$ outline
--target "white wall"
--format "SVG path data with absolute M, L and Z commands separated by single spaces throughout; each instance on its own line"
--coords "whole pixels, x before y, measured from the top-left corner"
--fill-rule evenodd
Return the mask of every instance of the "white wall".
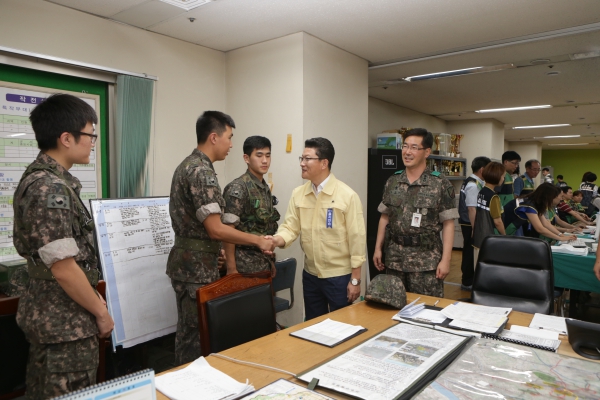
M 542 152 L 542 146 L 541 142 L 537 142 L 533 141 L 525 142 L 518 141 L 518 142 L 512 141 L 508 142 L 509 147 L 507 150 L 515 151 L 521 156 L 520 169 L 520 174 L 525 174 L 525 162 L 531 159 L 535 159 L 541 162 Z M 541 183 L 541 173 L 533 180 L 536 186 Z
M 398 129 L 403 127 L 410 128 L 424 128 L 434 133 L 444 133 L 447 129 L 447 123 L 442 119 L 392 104 L 369 96 L 368 101 L 368 128 L 369 138 L 368 147 L 376 147 L 377 134 L 385 130 Z
M 204 110 L 223 110 L 225 106 L 225 55 L 220 52 L 96 17 L 40 0 L 0 0 L 0 45 L 17 49 L 124 70 L 159 76 L 156 85 L 155 122 L 155 138 L 152 148 L 156 150 L 150 157 L 154 174 L 152 195 L 168 195 L 173 171 L 178 164 L 196 146 L 195 121 Z M 217 162 L 217 172 L 224 171 Z
M 460 134 L 464 135 L 460 143 L 460 148 L 463 158 L 467 158 L 468 164 L 468 172 L 471 173 L 470 164 L 473 159 L 478 156 L 484 156 L 501 160 L 501 156 L 504 151 L 504 144 L 503 146 L 504 134 L 503 125 L 495 119 L 479 119 L 477 120 L 453 121 L 447 121 L 448 133 L 453 134 Z

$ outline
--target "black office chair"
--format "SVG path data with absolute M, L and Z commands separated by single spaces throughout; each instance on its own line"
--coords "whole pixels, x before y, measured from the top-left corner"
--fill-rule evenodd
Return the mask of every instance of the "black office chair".
M 201 349 L 202 356 L 206 356 L 247 342 L 275 332 L 276 328 L 275 312 L 273 302 L 273 294 L 270 273 L 264 274 L 259 273 L 245 275 L 239 274 L 229 275 L 211 284 L 197 289 L 197 300 Z
M 294 286 L 297 262 L 295 258 L 288 258 L 275 262 L 276 271 L 276 275 L 272 282 L 274 292 L 278 292 L 286 289 L 290 289 L 290 300 L 275 296 L 274 299 L 275 312 L 278 313 L 292 308 L 294 301 Z
M 10 297 L 6 298 L 0 298 L 0 361 L 0 399 L 12 399 L 22 396 L 25 392 L 25 381 L 26 367 L 29 349 L 29 344 L 26 340 L 23 332 L 16 324 L 16 315 L 19 297 Z
M 517 311 L 532 313 L 552 314 L 553 310 L 554 281 L 552 257 L 550 245 L 543 240 L 533 238 L 495 235 L 487 237 L 483 242 L 478 257 L 471 297 L 472 303 L 490 306 L 510 307 Z

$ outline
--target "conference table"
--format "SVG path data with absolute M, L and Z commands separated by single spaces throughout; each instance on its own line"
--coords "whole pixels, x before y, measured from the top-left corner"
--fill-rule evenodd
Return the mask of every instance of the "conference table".
M 336 357 L 399 322 L 390 318 L 399 311 L 384 305 L 363 301 L 314 319 L 218 353 L 239 360 L 266 365 L 297 374 Z M 290 336 L 290 333 L 322 321 L 327 318 L 355 325 L 361 325 L 369 330 L 332 348 L 320 345 Z M 225 373 L 240 382 L 248 380 L 257 389 L 281 378 L 306 386 L 306 383 L 298 380 L 292 375 L 259 367 L 244 365 L 212 355 L 206 358 L 211 366 Z M 455 300 L 439 298 L 407 293 L 407 302 L 413 301 L 418 297 L 428 305 L 433 305 L 439 300 L 437 306 L 442 308 L 455 302 Z M 529 326 L 534 314 L 511 311 L 507 327 L 514 325 Z M 561 336 L 561 344 L 558 351 L 559 354 L 580 358 L 572 349 L 565 336 Z M 345 399 L 349 398 L 340 393 L 318 388 L 318 391 L 335 398 Z M 163 400 L 168 398 L 157 390 L 157 399 Z M 163 372 L 166 373 L 183 368 L 188 364 Z
M 600 280 L 597 279 L 593 271 L 593 267 L 596 259 L 596 254 L 591 252 L 585 256 L 581 256 L 562 253 L 552 253 L 554 272 L 554 285 L 558 287 L 571 289 L 569 308 L 569 317 L 577 318 L 577 308 L 579 293 L 581 291 L 600 293 Z

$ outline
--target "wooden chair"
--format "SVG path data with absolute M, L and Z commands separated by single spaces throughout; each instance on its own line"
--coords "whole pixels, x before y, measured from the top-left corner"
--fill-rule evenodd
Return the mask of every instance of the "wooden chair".
M 233 347 L 272 333 L 276 331 L 275 311 L 273 301 L 273 294 L 270 273 L 229 275 L 211 284 L 197 289 L 197 301 L 201 350 L 203 356 Z
M 0 361 L 0 396 L 0 400 L 4 400 L 13 399 L 24 395 L 25 391 L 25 378 L 29 347 L 24 334 L 16 323 L 16 315 L 19 301 L 19 297 L 5 297 L 0 299 Z

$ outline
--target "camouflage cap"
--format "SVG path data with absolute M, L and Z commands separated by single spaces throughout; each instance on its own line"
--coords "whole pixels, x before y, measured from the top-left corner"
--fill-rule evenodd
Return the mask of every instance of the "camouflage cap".
M 379 274 L 373 279 L 372 279 L 367 288 L 365 298 L 367 301 L 371 301 L 386 304 L 399 309 L 403 308 L 407 304 L 406 297 L 406 291 L 401 279 L 396 276 L 384 274 Z

